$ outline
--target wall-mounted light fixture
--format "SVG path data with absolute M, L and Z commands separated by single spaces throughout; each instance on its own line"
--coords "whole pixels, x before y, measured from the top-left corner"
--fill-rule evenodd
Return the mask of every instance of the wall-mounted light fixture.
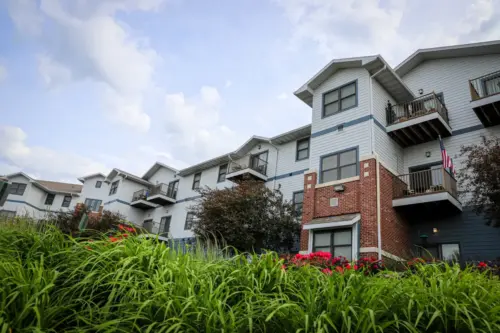
M 343 192 L 345 190 L 345 186 L 342 184 L 338 184 L 340 185 L 334 185 L 334 191 L 337 192 Z
M 419 89 L 418 91 L 420 95 L 422 95 L 424 91 L 422 90 L 424 89 Z
M 438 228 L 433 228 L 433 233 L 435 234 L 439 232 Z
M 259 144 L 258 147 L 259 151 L 261 148 L 261 144 Z
M 431 155 L 431 152 L 430 151 L 426 151 L 425 154 L 425 155 L 428 159 Z

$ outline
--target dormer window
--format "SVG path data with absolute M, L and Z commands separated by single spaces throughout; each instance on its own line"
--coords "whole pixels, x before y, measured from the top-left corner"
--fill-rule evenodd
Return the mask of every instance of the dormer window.
M 330 91 L 323 94 L 323 110 L 322 117 L 327 117 L 337 113 L 357 106 L 357 80 Z

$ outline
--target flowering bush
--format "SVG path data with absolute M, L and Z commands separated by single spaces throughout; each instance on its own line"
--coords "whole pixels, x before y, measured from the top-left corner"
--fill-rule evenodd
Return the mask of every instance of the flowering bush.
M 500 262 L 498 261 L 481 261 L 474 267 L 481 272 L 486 272 L 491 273 L 491 274 L 500 276 Z

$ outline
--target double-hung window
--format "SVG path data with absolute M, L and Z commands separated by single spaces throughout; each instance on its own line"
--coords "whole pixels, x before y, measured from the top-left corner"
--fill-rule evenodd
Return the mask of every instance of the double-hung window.
M 45 203 L 44 204 L 48 206 L 52 205 L 54 201 L 55 197 L 55 194 L 49 193 L 48 193 L 46 197 Z
M 9 193 L 13 195 L 18 195 L 22 196 L 24 194 L 27 184 L 21 183 L 15 183 L 15 182 L 11 184 L 10 188 Z
M 118 188 L 119 182 L 119 180 L 116 181 L 112 183 L 109 191 L 109 195 L 117 194 L 116 193 Z
M 336 230 L 332 230 L 319 232 L 314 232 L 313 237 L 313 252 L 329 252 L 335 257 L 343 256 L 349 260 L 352 260 L 352 229 L 340 229 Z
M 302 215 L 303 205 L 303 201 L 304 195 L 303 191 L 299 191 L 301 192 L 295 192 L 293 195 L 293 201 L 294 211 L 297 217 L 301 217 Z
M 353 177 L 357 175 L 358 165 L 358 158 L 357 149 L 355 148 L 342 152 L 336 153 L 322 157 L 321 160 L 321 165 L 320 182 L 322 183 L 348 178 Z
M 97 188 L 101 188 L 102 184 L 102 181 L 96 181 L 95 187 Z
M 65 195 L 62 203 L 62 207 L 69 207 L 72 200 L 72 196 L 70 195 L 66 195 L 66 197 Z
M 304 160 L 309 158 L 309 150 L 310 140 L 309 138 L 305 138 L 297 141 L 296 154 L 296 159 L 297 161 Z
M 160 221 L 159 234 L 161 235 L 168 236 L 169 230 L 170 230 L 171 218 L 173 217 L 169 216 L 163 216 Z
M 352 82 L 331 91 L 327 92 L 323 94 L 323 117 L 326 117 L 347 109 L 357 106 L 357 86 L 356 82 Z
M 85 202 L 85 206 L 91 211 L 95 212 L 99 211 L 99 207 L 101 206 L 102 202 L 102 200 L 92 199 L 86 199 Z
M 195 217 L 194 213 L 188 212 L 186 216 L 185 226 L 184 229 L 186 230 L 190 230 L 194 227 L 195 223 Z
M 201 176 L 201 172 L 195 174 L 193 180 L 192 189 L 195 190 L 200 188 Z
M 218 183 L 223 182 L 225 181 L 228 167 L 228 164 L 224 164 L 219 167 L 218 179 L 217 181 Z

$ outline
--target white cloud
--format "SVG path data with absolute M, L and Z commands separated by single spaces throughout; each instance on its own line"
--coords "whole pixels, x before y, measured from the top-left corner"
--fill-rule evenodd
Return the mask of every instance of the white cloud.
M 38 69 L 41 76 L 44 81 L 48 86 L 57 87 L 67 83 L 71 80 L 71 73 L 70 69 L 63 65 L 57 62 L 46 55 L 40 55 L 38 58 Z
M 223 101 L 216 88 L 203 85 L 198 96 L 186 98 L 183 93 L 169 94 L 165 95 L 167 129 L 173 133 L 172 142 L 179 146 L 187 149 L 198 158 L 207 158 L 228 152 L 236 147 L 235 140 L 238 139 L 237 133 L 234 132 L 221 122 L 220 115 L 220 111 L 223 105 Z
M 275 0 L 283 9 L 292 26 L 293 32 L 292 45 L 299 48 L 303 43 L 312 42 L 317 46 L 318 52 L 327 59 L 377 54 L 381 54 L 394 65 L 419 48 L 437 46 L 497 38 L 500 33 L 499 12 L 500 2 L 496 0 L 476 0 L 470 1 L 460 0 L 445 2 L 439 2 L 416 0 L 350 0 L 342 1 L 302 0 Z M 488 33 L 481 33 L 479 37 L 477 33 L 486 28 L 490 29 Z M 491 23 L 489 27 L 484 27 L 487 22 Z
M 72 152 L 60 152 L 44 147 L 35 145 L 31 146 L 27 143 L 27 135 L 20 127 L 4 126 L 0 126 L 0 157 L 7 162 L 0 164 L 0 174 L 20 170 L 31 174 L 35 174 L 45 178 L 67 176 L 79 177 L 83 175 L 99 172 L 103 172 L 108 169 L 105 165 L 88 158 L 79 155 Z
M 17 29 L 23 33 L 31 35 L 35 35 L 40 33 L 40 29 L 43 22 L 42 16 L 39 12 L 37 6 L 37 2 L 32 0 L 8 0 L 8 7 L 9 14 L 17 28 Z
M 288 94 L 287 94 L 284 92 L 283 92 L 276 97 L 276 98 L 280 100 L 284 100 L 288 98 Z
M 4 81 L 7 77 L 8 72 L 7 71 L 6 67 L 0 64 L 0 82 Z

